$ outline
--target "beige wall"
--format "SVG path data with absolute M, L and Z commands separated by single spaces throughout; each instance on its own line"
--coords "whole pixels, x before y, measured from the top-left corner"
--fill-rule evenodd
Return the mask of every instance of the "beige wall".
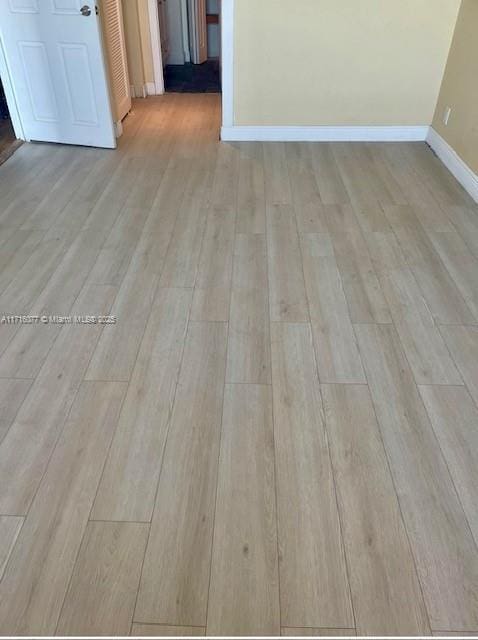
M 122 0 L 124 26 L 130 82 L 135 89 L 136 95 L 141 95 L 143 88 L 146 83 L 154 81 L 153 67 L 151 46 L 147 0 Z
M 153 61 L 151 44 L 150 27 L 148 5 L 148 0 L 137 0 L 138 4 L 139 27 L 141 39 L 141 48 L 143 63 L 145 82 L 153 82 L 154 78 Z
M 433 124 L 434 129 L 449 143 L 463 160 L 478 174 L 478 0 L 463 0 L 440 94 Z M 443 122 L 443 115 L 447 107 L 451 107 L 452 110 L 447 127 Z
M 235 31 L 235 124 L 244 125 L 430 125 L 432 120 L 461 0 L 236 0 Z M 476 5 L 478 0 L 469 0 Z

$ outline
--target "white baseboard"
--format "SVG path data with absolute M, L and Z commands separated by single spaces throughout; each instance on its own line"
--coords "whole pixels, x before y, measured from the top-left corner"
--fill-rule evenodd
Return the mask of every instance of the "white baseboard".
M 430 126 L 427 138 L 427 142 L 448 169 L 460 183 L 476 202 L 478 202 L 478 175 L 474 173 L 470 167 L 462 160 L 451 146 Z
M 148 94 L 147 91 L 147 84 L 139 86 L 131 85 L 130 87 L 131 97 L 134 98 L 146 98 Z
M 145 98 L 151 96 L 159 95 L 163 92 L 157 90 L 155 82 L 149 82 L 136 88 L 133 84 L 130 88 L 132 98 Z
M 403 141 L 426 141 L 429 130 L 429 126 L 233 126 L 221 128 L 221 140 L 226 141 L 304 141 L 321 142 L 344 141 L 384 142 Z
M 141 87 L 136 87 L 132 84 L 130 88 L 132 98 L 146 98 L 149 96 L 158 96 L 165 92 L 157 91 L 155 82 L 145 82 L 147 83 L 140 86 Z
M 145 91 L 147 96 L 150 96 L 157 95 L 157 93 L 156 86 L 154 82 L 147 82 L 145 85 Z

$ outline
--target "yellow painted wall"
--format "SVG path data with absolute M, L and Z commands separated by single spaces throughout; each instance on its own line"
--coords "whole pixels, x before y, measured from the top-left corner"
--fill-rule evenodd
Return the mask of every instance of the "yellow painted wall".
M 461 0 L 235 0 L 235 125 L 429 125 L 432 121 Z M 478 0 L 469 0 L 476 5 Z
M 147 4 L 147 0 L 123 0 L 122 5 L 129 73 L 131 85 L 135 88 L 136 95 L 141 95 L 144 85 L 148 82 L 153 82 L 154 80 L 151 44 L 149 29 L 149 20 Z
M 153 61 L 151 43 L 150 28 L 148 6 L 148 0 L 137 0 L 138 4 L 139 27 L 141 39 L 141 48 L 143 63 L 145 82 L 153 82 L 154 78 Z
M 434 129 L 449 143 L 463 160 L 478 174 L 478 0 L 463 0 L 447 65 L 433 124 Z M 443 115 L 447 107 L 451 106 L 452 110 L 447 127 L 443 122 Z

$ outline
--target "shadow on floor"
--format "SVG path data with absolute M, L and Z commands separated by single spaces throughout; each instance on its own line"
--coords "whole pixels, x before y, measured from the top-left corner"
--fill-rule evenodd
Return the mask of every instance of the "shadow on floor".
M 11 123 L 10 119 L 6 118 L 0 118 L 0 165 L 4 163 L 22 143 L 20 140 L 17 140 Z

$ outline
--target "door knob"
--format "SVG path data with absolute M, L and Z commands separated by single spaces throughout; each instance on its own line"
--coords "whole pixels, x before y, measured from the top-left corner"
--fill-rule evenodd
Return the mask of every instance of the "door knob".
M 80 11 L 82 15 L 86 17 L 91 15 L 91 10 L 89 6 L 87 5 L 85 5 L 81 7 Z

